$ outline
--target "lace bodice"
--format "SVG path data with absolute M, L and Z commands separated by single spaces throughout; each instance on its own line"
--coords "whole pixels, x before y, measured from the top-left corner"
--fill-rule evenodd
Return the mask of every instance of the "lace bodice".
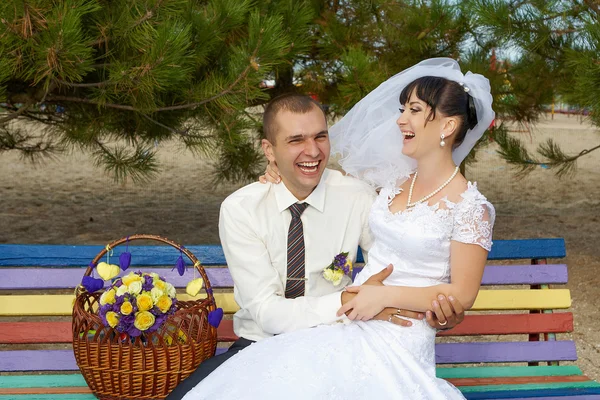
M 385 283 L 390 285 L 429 286 L 450 281 L 450 244 L 452 240 L 464 243 L 478 245 L 489 251 L 492 245 L 492 231 L 495 218 L 495 209 L 478 190 L 475 184 L 469 182 L 467 190 L 461 195 L 461 200 L 455 203 L 445 198 L 433 205 L 421 203 L 407 210 L 396 213 L 389 212 L 388 203 L 398 192 L 391 188 L 383 188 L 371 209 L 370 224 L 375 240 L 368 256 L 368 263 L 353 283 L 358 286 L 392 262 L 395 270 Z

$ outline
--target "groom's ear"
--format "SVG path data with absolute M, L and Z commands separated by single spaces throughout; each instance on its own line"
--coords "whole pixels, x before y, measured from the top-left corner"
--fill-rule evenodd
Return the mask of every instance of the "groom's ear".
M 273 152 L 273 146 L 270 141 L 266 139 L 262 139 L 261 142 L 261 146 L 266 157 L 269 161 L 270 162 L 274 162 L 275 158 Z

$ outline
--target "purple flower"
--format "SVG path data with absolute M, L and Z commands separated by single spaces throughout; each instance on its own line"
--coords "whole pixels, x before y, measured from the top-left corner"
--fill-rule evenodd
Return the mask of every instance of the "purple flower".
M 141 335 L 142 333 L 143 332 L 133 326 L 126 332 L 132 337 L 137 337 Z
M 147 275 L 147 276 L 144 277 L 144 282 L 142 286 L 142 290 L 150 292 L 154 286 L 152 277 Z

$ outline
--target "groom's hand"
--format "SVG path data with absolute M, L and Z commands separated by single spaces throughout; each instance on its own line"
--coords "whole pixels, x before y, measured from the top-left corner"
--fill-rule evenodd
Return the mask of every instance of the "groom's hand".
M 422 320 L 425 316 L 421 313 L 405 310 L 401 310 L 394 308 L 386 308 L 372 319 L 377 320 L 381 320 L 386 321 L 402 326 L 407 327 L 412 326 L 412 322 L 402 317 Z
M 442 294 L 439 294 L 437 300 L 432 301 L 432 310 L 428 310 L 426 313 L 426 319 L 430 326 L 437 329 L 443 329 L 445 330 L 453 328 L 464 320 L 464 309 L 461 303 L 455 297 L 451 296 L 446 297 Z

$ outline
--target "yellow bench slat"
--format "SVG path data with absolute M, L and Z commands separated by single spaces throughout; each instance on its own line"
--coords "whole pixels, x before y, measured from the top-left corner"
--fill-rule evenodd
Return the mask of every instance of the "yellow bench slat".
M 0 316 L 17 316 L 21 315 L 34 316 L 48 316 L 71 315 L 74 295 L 0 295 Z M 240 308 L 235 301 L 232 293 L 214 293 L 217 306 L 223 308 L 225 313 L 234 313 Z M 186 294 L 178 294 L 177 299 L 185 301 L 206 297 L 200 296 L 193 298 Z
M 541 290 L 521 289 L 515 290 L 503 289 L 501 290 L 480 290 L 472 310 L 520 310 L 543 309 L 565 309 L 571 307 L 571 298 L 569 289 L 551 289 Z

